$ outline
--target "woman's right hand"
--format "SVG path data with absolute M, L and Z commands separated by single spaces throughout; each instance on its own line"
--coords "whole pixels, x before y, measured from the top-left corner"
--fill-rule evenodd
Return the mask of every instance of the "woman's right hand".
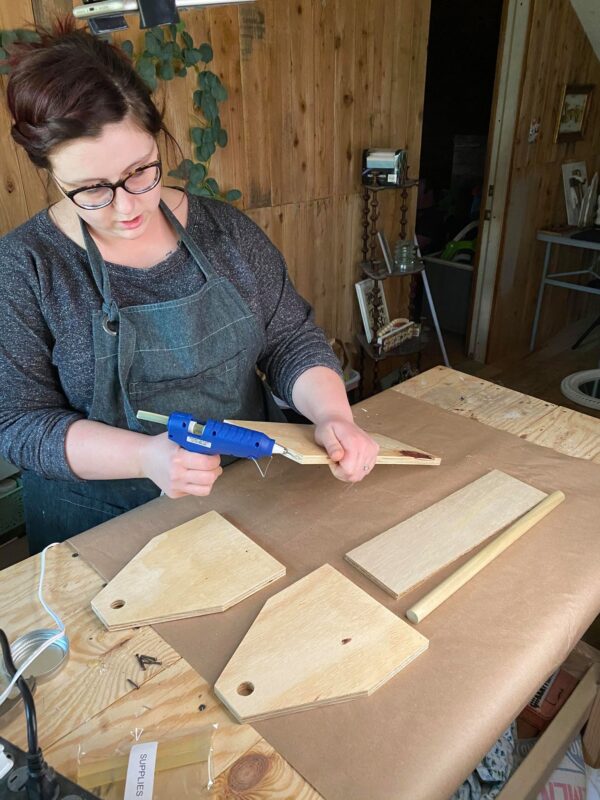
M 167 433 L 154 436 L 145 436 L 140 448 L 140 461 L 142 476 L 151 479 L 168 497 L 175 499 L 186 495 L 207 496 L 211 491 L 214 483 L 224 470 L 220 465 L 220 456 L 209 456 L 188 451 L 170 441 Z

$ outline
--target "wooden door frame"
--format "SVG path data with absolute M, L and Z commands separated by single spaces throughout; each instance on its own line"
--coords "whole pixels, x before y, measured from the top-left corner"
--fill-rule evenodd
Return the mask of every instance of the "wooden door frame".
M 474 269 L 467 350 L 469 357 L 481 362 L 486 362 L 489 335 L 509 190 L 511 162 L 522 87 L 533 0 L 504 0 L 496 73 L 488 139 L 484 188 L 480 214 L 477 253 Z

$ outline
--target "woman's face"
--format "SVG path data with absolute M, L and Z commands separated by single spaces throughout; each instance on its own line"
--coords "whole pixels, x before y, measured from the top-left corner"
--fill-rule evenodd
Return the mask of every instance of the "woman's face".
M 97 138 L 80 138 L 64 144 L 50 157 L 52 175 L 64 192 L 105 182 L 116 183 L 138 168 L 155 161 L 159 158 L 157 145 L 153 137 L 128 118 L 120 122 L 106 125 Z M 133 240 L 140 238 L 148 228 L 156 214 L 160 200 L 161 186 L 160 181 L 156 187 L 142 194 L 129 194 L 123 187 L 117 188 L 111 205 L 95 210 L 83 209 L 72 203 L 73 210 L 100 236 L 116 239 Z

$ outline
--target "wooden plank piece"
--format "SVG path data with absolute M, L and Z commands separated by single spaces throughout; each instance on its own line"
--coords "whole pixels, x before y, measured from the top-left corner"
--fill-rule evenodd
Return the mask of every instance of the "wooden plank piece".
M 565 495 L 560 491 L 556 491 L 546 497 L 529 511 L 510 526 L 501 534 L 482 549 L 415 604 L 406 613 L 407 618 L 414 623 L 420 622 L 506 549 L 557 506 L 564 501 Z
M 346 559 L 391 595 L 397 598 L 475 547 L 516 519 L 546 497 L 545 493 L 497 469 L 487 474 L 426 509 L 382 533 L 346 554 Z
M 262 719 L 369 695 L 395 675 L 428 647 L 428 640 L 332 567 L 327 563 L 268 600 L 216 683 L 214 691 L 240 722 Z
M 92 601 L 92 609 L 110 630 L 142 625 L 224 611 L 285 574 L 286 568 L 214 510 L 153 538 Z
M 233 424 L 265 433 L 288 450 L 286 457 L 303 465 L 310 465 L 329 464 L 333 463 L 324 449 L 314 441 L 315 425 L 232 420 L 227 420 Z M 378 433 L 368 433 L 380 446 L 380 451 L 377 458 L 376 464 L 391 464 L 437 466 L 442 462 L 440 458 L 420 449 Z

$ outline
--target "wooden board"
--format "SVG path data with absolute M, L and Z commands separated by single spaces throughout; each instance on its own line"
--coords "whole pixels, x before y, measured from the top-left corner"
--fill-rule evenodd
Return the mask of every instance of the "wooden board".
M 285 574 L 286 568 L 214 510 L 153 538 L 92 601 L 92 609 L 109 629 L 113 630 L 224 611 Z
M 314 425 L 228 420 L 234 424 L 265 433 L 288 450 L 286 457 L 303 465 L 316 465 L 333 463 L 324 449 L 314 441 Z M 423 465 L 436 466 L 441 463 L 441 459 L 427 452 L 378 433 L 368 433 L 381 447 L 376 463 L 381 464 Z
M 216 683 L 214 691 L 240 722 L 262 719 L 369 695 L 395 675 L 428 647 L 428 640 L 332 567 L 327 563 L 268 600 Z
M 545 493 L 498 470 L 493 471 L 363 544 L 346 554 L 346 559 L 386 591 L 396 598 L 472 549 L 511 523 L 546 497 Z

